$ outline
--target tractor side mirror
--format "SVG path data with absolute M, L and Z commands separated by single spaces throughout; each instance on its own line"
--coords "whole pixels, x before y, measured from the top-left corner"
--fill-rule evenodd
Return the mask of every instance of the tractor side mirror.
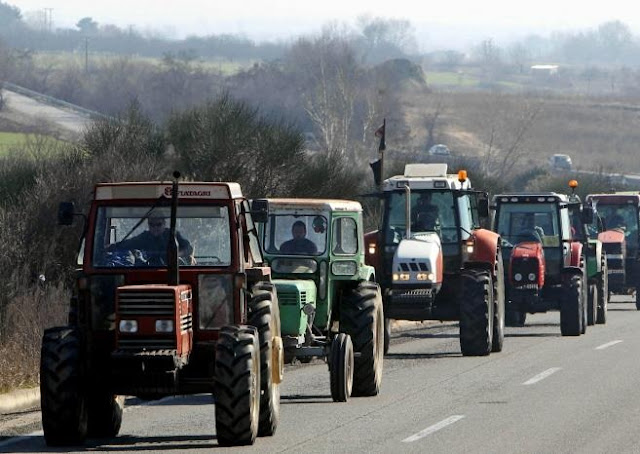
M 489 217 L 489 203 L 488 199 L 487 199 L 482 198 L 478 200 L 478 216 L 481 217 Z
M 62 202 L 59 204 L 58 215 L 58 225 L 73 225 L 73 219 L 75 212 L 75 208 L 73 202 Z
M 582 220 L 583 224 L 591 224 L 593 223 L 594 215 L 594 211 L 592 207 L 588 206 L 584 206 L 582 210 Z
M 257 223 L 265 223 L 268 221 L 269 211 L 269 203 L 267 199 L 254 199 L 251 203 L 251 213 L 253 221 Z

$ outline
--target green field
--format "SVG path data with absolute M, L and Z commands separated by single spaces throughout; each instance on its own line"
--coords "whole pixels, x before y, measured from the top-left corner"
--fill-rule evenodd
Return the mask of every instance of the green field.
M 4 157 L 13 152 L 17 152 L 37 150 L 41 153 L 44 151 L 48 152 L 57 153 L 60 148 L 66 143 L 49 136 L 38 135 L 26 133 L 0 132 L 0 157 Z

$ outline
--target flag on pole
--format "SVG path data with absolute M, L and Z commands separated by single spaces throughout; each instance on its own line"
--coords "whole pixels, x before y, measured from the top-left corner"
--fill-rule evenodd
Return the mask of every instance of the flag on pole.
M 386 149 L 385 138 L 385 133 L 386 119 L 384 119 L 383 122 L 382 126 L 378 128 L 375 132 L 375 136 L 379 138 L 380 138 L 379 146 L 378 151 L 380 152 L 385 150 Z

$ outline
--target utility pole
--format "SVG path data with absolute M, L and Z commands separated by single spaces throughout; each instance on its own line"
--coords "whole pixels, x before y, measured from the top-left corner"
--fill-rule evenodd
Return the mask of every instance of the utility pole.
M 53 8 L 44 8 L 45 16 L 45 30 L 49 32 L 53 31 L 52 30 L 52 14 Z
M 89 72 L 88 53 L 89 42 L 89 38 L 87 37 L 85 37 L 85 73 L 88 74 Z

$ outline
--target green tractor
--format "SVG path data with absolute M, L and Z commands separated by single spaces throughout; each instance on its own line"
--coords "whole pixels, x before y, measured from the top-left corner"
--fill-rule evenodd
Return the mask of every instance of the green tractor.
M 599 239 L 599 235 L 604 229 L 603 223 L 599 216 L 594 211 L 591 205 L 587 203 L 583 204 L 577 194 L 573 193 L 568 197 L 570 202 L 568 206 L 571 220 L 571 225 L 573 238 L 582 243 L 585 252 L 587 265 L 587 325 L 606 324 L 607 311 L 609 297 L 607 255 L 603 246 L 603 242 Z M 569 185 L 574 191 L 577 186 L 576 180 L 570 180 Z
M 380 289 L 375 280 L 374 268 L 365 264 L 362 212 L 361 204 L 355 201 L 302 199 L 269 199 L 270 214 L 267 223 L 262 225 L 260 233 L 264 257 L 272 268 L 273 283 L 278 295 L 285 362 L 308 362 L 314 358 L 326 358 L 329 366 L 331 395 L 334 401 L 347 401 L 350 396 L 373 396 L 379 393 L 382 375 L 384 340 L 384 316 Z

